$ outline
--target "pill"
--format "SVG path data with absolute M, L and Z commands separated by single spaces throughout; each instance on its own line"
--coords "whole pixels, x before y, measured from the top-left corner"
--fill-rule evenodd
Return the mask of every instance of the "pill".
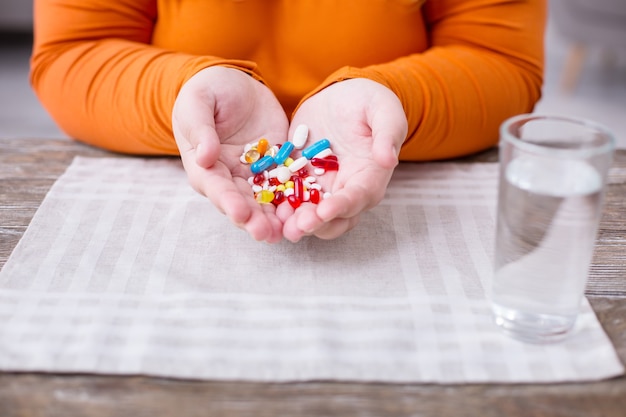
M 330 143 L 328 139 L 321 139 L 303 150 L 302 155 L 308 159 L 310 159 L 317 155 L 320 152 L 326 149 L 330 148 Z
M 269 173 L 270 178 L 275 178 L 277 179 L 279 183 L 283 184 L 291 179 L 291 172 L 289 168 L 284 166 L 280 166 L 271 170 Z
M 287 200 L 291 206 L 295 209 L 297 209 L 301 204 L 301 200 L 298 199 L 294 196 L 296 195 L 289 195 L 287 198 Z
M 262 158 L 251 164 L 250 168 L 252 172 L 252 173 L 256 174 L 268 169 L 273 165 L 274 161 L 274 160 L 271 156 L 267 155 Z
M 275 157 L 275 156 L 279 150 L 279 147 L 277 146 L 272 146 L 266 151 L 265 155 L 269 155 L 273 157 Z
M 275 196 L 273 192 L 266 190 L 262 190 L 256 194 L 255 197 L 257 202 L 262 203 L 271 203 L 274 199 Z
M 250 164 L 255 162 L 259 160 L 261 156 L 261 155 L 256 148 L 252 148 L 249 150 L 244 154 L 245 162 L 250 163 Z
M 314 171 L 315 174 L 319 176 L 320 176 L 324 174 L 325 174 L 326 170 L 323 168 L 315 168 Z
M 288 167 L 290 171 L 294 173 L 297 172 L 308 164 L 308 159 L 303 156 L 293 161 Z
M 261 173 L 258 173 L 253 176 L 253 183 L 257 185 L 262 185 L 265 180 L 265 176 Z
M 314 155 L 313 158 L 324 158 L 328 157 L 332 155 L 332 150 L 329 148 L 327 148 L 323 150 Z
M 267 139 L 263 138 L 261 138 L 258 142 L 257 146 L 257 150 L 259 154 L 261 157 L 265 156 L 266 153 L 269 147 L 269 143 Z
M 315 157 L 311 159 L 311 165 L 318 168 L 322 168 L 326 171 L 334 171 L 338 170 L 339 166 L 338 161 L 334 159 L 326 158 L 319 158 Z
M 286 198 L 283 192 L 284 191 L 277 190 L 274 194 L 274 198 L 272 201 L 273 204 L 277 206 L 278 205 L 282 203 L 285 199 Z
M 304 201 L 304 190 L 302 178 L 298 177 L 297 177 L 293 179 L 294 183 L 294 196 L 300 201 Z
M 301 124 L 296 127 L 291 141 L 296 149 L 302 149 L 306 143 L 308 136 L 309 131 L 308 126 L 304 124 Z
M 309 201 L 315 204 L 318 204 L 320 200 L 320 193 L 318 189 L 314 188 L 312 188 L 309 192 Z
M 294 148 L 294 147 L 293 143 L 289 142 L 285 142 L 280 148 L 274 157 L 276 164 L 280 165 L 284 163 L 285 161 L 290 155 Z

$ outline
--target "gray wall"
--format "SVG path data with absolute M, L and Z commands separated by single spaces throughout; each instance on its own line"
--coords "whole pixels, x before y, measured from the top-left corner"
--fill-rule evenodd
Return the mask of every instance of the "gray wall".
M 0 0 L 0 31 L 23 31 L 32 29 L 32 20 L 33 0 Z

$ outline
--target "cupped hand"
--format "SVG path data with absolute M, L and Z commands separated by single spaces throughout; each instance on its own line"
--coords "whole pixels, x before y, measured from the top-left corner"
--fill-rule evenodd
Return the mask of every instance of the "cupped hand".
M 247 179 L 250 175 L 249 166 L 242 164 L 240 159 L 244 146 L 263 137 L 284 141 L 287 137 L 288 119 L 273 93 L 263 84 L 240 70 L 225 67 L 213 66 L 200 71 L 187 81 L 180 90 L 173 109 L 172 122 L 175 139 L 190 183 L 195 190 L 209 198 L 211 202 L 235 224 L 245 230 L 255 239 L 260 241 L 277 242 L 282 239 L 282 221 L 277 217 L 274 205 L 256 203 Z
M 361 213 L 374 207 L 382 200 L 394 170 L 398 163 L 398 153 L 408 131 L 407 120 L 401 102 L 390 89 L 372 80 L 359 78 L 338 82 L 327 87 L 301 104 L 291 123 L 290 136 L 299 124 L 306 124 L 309 128 L 309 144 L 323 138 L 329 138 L 334 155 L 338 156 L 339 170 L 327 172 L 317 180 L 331 196 L 322 200 L 318 205 L 306 203 L 294 210 L 287 204 L 281 204 L 278 208 L 279 218 L 284 222 L 283 233 L 288 240 L 297 241 L 306 235 L 314 235 L 323 239 L 333 239 L 353 228 L 358 222 Z

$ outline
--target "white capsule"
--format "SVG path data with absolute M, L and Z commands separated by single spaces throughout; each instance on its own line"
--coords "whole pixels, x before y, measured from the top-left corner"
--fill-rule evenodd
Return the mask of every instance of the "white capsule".
M 269 173 L 270 178 L 277 178 L 279 182 L 283 183 L 283 184 L 288 181 L 291 177 L 292 172 L 291 172 L 289 168 L 284 166 L 280 166 L 271 170 Z
M 327 148 L 323 150 L 314 155 L 313 158 L 319 158 L 321 159 L 326 157 L 332 155 L 333 151 L 329 148 Z
M 308 126 L 304 124 L 299 124 L 296 128 L 293 135 L 292 140 L 295 149 L 302 149 L 305 145 L 307 141 L 309 131 Z
M 294 173 L 305 167 L 307 165 L 308 161 L 306 157 L 300 157 L 292 162 L 288 167 L 291 172 Z

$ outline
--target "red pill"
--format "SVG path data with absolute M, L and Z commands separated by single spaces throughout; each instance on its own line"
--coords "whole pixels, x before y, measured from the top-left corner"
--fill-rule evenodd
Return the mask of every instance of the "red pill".
M 315 204 L 318 204 L 320 200 L 320 193 L 318 189 L 312 188 L 309 192 L 310 198 L 309 196 L 310 200 L 309 201 Z
M 285 196 L 283 191 L 276 191 L 274 194 L 274 200 L 271 202 L 276 206 L 277 206 L 283 202 L 285 201 Z
M 253 183 L 257 185 L 262 185 L 265 179 L 263 173 L 258 173 L 254 175 L 253 179 Z
M 304 192 L 303 181 L 301 177 L 297 177 L 295 178 L 294 179 L 294 194 L 295 198 L 302 202 L 304 198 Z
M 272 186 L 277 186 L 281 184 L 280 180 L 278 178 L 274 177 L 270 177 L 269 180 L 269 185 Z
M 324 169 L 326 171 L 337 171 L 339 167 L 338 161 L 335 159 L 331 159 L 328 157 L 324 158 L 314 158 L 311 160 L 311 164 L 315 167 Z
M 287 197 L 287 200 L 291 206 L 295 209 L 297 209 L 301 204 L 301 200 L 297 199 L 294 194 L 292 194 Z

